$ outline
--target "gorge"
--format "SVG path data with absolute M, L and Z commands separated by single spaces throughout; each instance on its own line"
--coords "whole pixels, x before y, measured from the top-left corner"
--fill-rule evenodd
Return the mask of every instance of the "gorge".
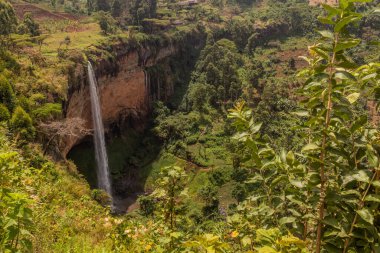
M 0 0 L 0 252 L 76 253 L 221 252 L 225 253 L 312 252 L 372 253 L 380 250 L 380 135 L 379 120 L 380 82 L 379 43 L 380 31 L 379 0 L 118 0 Z
M 140 175 L 142 168 L 131 164 L 130 160 L 141 150 L 150 149 L 143 146 L 150 146 L 154 143 L 158 148 L 154 149 L 151 160 L 158 154 L 160 144 L 155 140 L 148 140 L 148 145 L 141 142 L 149 137 L 152 106 L 155 101 L 163 101 L 171 104 L 170 99 L 177 89 L 176 100 L 183 95 L 181 86 L 186 86 L 195 60 L 204 43 L 204 35 L 198 32 L 191 35 L 186 35 L 188 41 L 184 43 L 173 43 L 163 46 L 150 45 L 129 49 L 130 45 L 126 43 L 117 45 L 110 52 L 115 55 L 115 62 L 100 58 L 95 61 L 95 68 L 94 72 L 97 77 L 100 105 L 109 156 L 109 163 L 113 185 L 114 199 L 117 212 L 123 212 L 129 205 L 133 204 L 138 194 L 144 193 L 144 176 Z M 65 117 L 68 119 L 73 118 L 80 118 L 84 120 L 86 129 L 92 129 L 94 125 L 91 114 L 91 99 L 89 81 L 83 63 L 78 63 L 73 74 L 69 79 L 69 89 L 68 98 L 64 106 Z M 63 155 L 73 160 L 93 188 L 100 184 L 94 173 L 96 166 L 93 160 L 95 151 L 91 136 L 77 134 L 66 138 L 63 148 Z M 146 167 L 151 161 L 147 160 L 141 166 Z

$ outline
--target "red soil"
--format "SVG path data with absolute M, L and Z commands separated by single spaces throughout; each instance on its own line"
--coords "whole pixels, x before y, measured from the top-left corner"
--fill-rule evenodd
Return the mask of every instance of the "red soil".
M 24 2 L 26 3 L 14 3 L 13 6 L 15 10 L 16 14 L 19 19 L 23 19 L 24 15 L 29 12 L 32 16 L 35 19 L 39 21 L 46 20 L 77 20 L 81 18 L 72 14 L 66 13 L 52 12 L 48 10 L 42 8 L 33 4 L 28 3 Z

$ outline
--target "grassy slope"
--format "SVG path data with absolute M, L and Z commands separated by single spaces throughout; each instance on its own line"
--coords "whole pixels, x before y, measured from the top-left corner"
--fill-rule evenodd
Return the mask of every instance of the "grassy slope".
M 91 191 L 87 183 L 76 171 L 75 167 L 71 164 L 57 164 L 41 156 L 39 147 L 30 145 L 21 149 L 16 148 L 6 137 L 6 130 L 1 126 L 0 137 L 0 162 L 6 161 L 6 166 L 2 168 L 3 175 L 10 175 L 14 183 L 8 186 L 14 192 L 24 193 L 31 200 L 30 206 L 33 211 L 33 223 L 32 231 L 33 251 L 38 252 L 111 252 L 111 245 L 108 240 L 107 234 L 111 232 L 115 219 L 110 216 L 107 210 L 91 198 Z M 4 160 L 9 154 L 13 154 L 9 160 Z M 16 163 L 16 167 L 10 165 Z

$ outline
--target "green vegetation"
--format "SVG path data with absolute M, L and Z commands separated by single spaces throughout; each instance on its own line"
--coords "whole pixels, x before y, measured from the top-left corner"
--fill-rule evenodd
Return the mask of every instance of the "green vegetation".
M 135 0 L 128 2 L 116 0 L 36 0 L 28 2 L 0 0 L 0 252 L 311 252 L 357 252 L 372 253 L 380 251 L 379 166 L 380 151 L 378 117 L 380 58 L 378 43 L 380 22 L 378 1 L 362 0 L 340 0 L 336 6 L 309 6 L 307 1 L 292 0 L 184 1 Z M 148 102 L 140 106 L 122 109 L 106 126 L 107 149 L 113 186 L 114 207 L 110 207 L 110 196 L 97 187 L 91 125 L 88 108 L 80 107 L 89 99 L 80 97 L 87 89 L 86 63 L 90 60 L 100 81 L 100 99 L 105 101 L 102 92 L 109 79 L 123 85 L 123 81 L 145 83 L 141 90 L 130 89 L 134 99 Z M 149 105 L 152 113 L 144 121 Z

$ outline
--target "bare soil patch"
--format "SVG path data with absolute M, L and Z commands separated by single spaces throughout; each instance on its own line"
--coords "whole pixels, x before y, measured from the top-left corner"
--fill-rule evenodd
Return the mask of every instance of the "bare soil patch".
M 56 12 L 52 12 L 36 5 L 29 3 L 23 2 L 21 3 L 14 3 L 13 6 L 15 10 L 16 14 L 19 19 L 23 19 L 24 15 L 27 13 L 31 13 L 32 17 L 36 20 L 40 21 L 47 20 L 79 20 L 81 16 L 76 16 L 72 14 L 66 13 Z

